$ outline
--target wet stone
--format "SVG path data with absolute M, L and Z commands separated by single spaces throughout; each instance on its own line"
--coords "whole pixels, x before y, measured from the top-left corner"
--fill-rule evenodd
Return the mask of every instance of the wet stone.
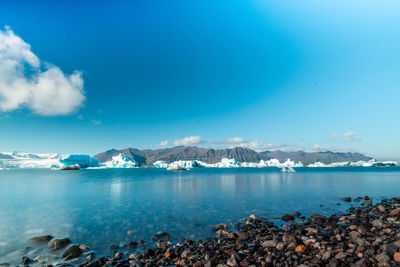
M 51 248 L 56 250 L 62 248 L 66 247 L 67 246 L 71 243 L 71 240 L 67 238 L 63 238 L 61 239 L 53 239 L 48 242 L 50 243 L 48 243 Z
M 80 257 L 82 254 L 82 252 L 78 245 L 71 245 L 66 249 L 62 255 L 62 257 L 66 260 L 74 259 Z
M 41 236 L 38 236 L 30 238 L 29 241 L 40 243 L 48 243 L 53 237 L 49 235 L 45 235 Z
M 287 214 L 285 214 L 282 218 L 282 220 L 287 221 L 294 221 L 295 219 L 295 217 L 291 215 Z

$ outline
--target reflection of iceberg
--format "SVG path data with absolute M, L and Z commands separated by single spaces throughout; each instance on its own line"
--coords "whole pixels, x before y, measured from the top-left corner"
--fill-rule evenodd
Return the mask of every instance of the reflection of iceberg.
M 281 170 L 282 173 L 295 173 L 295 171 L 292 166 L 288 165 L 290 166 L 283 166 Z
M 104 167 L 109 168 L 134 168 L 139 166 L 139 164 L 132 158 L 124 154 L 120 154 L 116 156 L 113 156 L 111 161 L 104 163 Z

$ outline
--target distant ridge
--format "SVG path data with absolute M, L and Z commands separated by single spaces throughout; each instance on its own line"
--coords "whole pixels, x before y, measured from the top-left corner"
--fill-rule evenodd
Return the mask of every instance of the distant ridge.
M 297 163 L 300 161 L 305 164 L 309 164 L 318 161 L 327 164 L 335 162 L 341 162 L 345 161 L 354 162 L 362 160 L 367 161 L 373 159 L 371 158 L 359 153 L 343 152 L 333 152 L 329 151 L 323 152 L 305 152 L 301 150 L 292 152 L 280 151 L 271 151 L 257 152 L 251 149 L 239 147 L 228 149 L 212 149 L 184 146 L 176 146 L 178 147 L 151 150 L 151 149 L 140 150 L 135 148 L 128 148 L 119 150 L 113 149 L 100 153 L 94 156 L 101 162 L 106 162 L 111 160 L 113 156 L 115 156 L 121 153 L 133 158 L 142 166 L 151 166 L 155 161 L 160 160 L 166 161 L 168 163 L 179 160 L 199 160 L 208 163 L 215 163 L 220 162 L 222 158 L 234 158 L 240 162 L 258 162 L 262 159 L 267 160 L 275 158 L 282 162 L 286 161 L 289 158 Z

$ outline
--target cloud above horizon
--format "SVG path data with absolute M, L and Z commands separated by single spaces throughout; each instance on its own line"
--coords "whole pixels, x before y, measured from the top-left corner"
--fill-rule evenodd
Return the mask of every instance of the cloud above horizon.
M 167 140 L 163 140 L 160 142 L 161 143 L 157 145 L 159 146 L 164 146 L 168 144 L 170 142 Z
M 360 140 L 360 137 L 356 136 L 357 135 L 353 132 L 347 132 L 343 134 L 344 135 L 334 133 L 328 137 L 330 138 L 328 139 L 341 139 L 348 142 L 351 142 Z
M 220 148 L 227 148 L 242 147 L 252 149 L 259 152 L 271 149 L 284 149 L 297 146 L 295 144 L 285 143 L 272 144 L 270 143 L 265 143 L 262 141 L 254 140 L 256 141 L 246 141 L 245 138 L 240 137 L 236 137 L 228 138 L 223 141 L 219 141 L 209 140 L 207 141 L 203 139 L 198 135 L 196 136 L 191 136 L 180 139 L 176 139 L 172 144 L 179 146 L 196 146 L 202 144 L 216 145 Z M 168 144 L 168 140 L 164 140 L 158 146 L 166 145 Z
M 5 30 L 0 30 L 0 111 L 8 112 L 22 108 L 27 108 L 36 114 L 46 116 L 63 115 L 67 115 L 74 112 L 83 105 L 85 98 L 83 87 L 84 83 L 81 72 L 75 71 L 69 75 L 63 73 L 59 67 L 46 63 L 41 63 L 40 59 L 31 51 L 30 45 L 12 31 L 9 27 L 5 27 Z
M 176 139 L 174 142 L 174 145 L 181 146 L 193 146 L 198 145 L 202 143 L 204 143 L 204 139 L 203 141 L 200 136 L 191 136 L 180 139 Z

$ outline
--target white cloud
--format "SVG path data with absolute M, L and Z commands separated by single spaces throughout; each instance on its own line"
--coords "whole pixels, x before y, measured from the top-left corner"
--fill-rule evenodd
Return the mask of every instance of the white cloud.
M 168 144 L 170 142 L 167 140 L 163 140 L 163 142 L 162 140 L 158 146 L 164 146 Z
M 358 136 L 356 136 L 354 132 L 346 132 L 344 135 L 345 141 L 352 142 L 352 141 L 356 141 L 360 139 Z
M 198 145 L 204 142 L 201 138 L 200 136 L 189 136 L 191 137 L 186 137 L 181 139 L 177 139 L 174 141 L 174 145 L 181 146 L 193 146 Z
M 224 143 L 229 144 L 235 144 L 244 142 L 244 138 L 238 137 L 234 137 L 232 138 L 227 138 L 224 142 Z
M 339 137 L 339 135 L 335 133 L 333 133 L 330 137 L 329 135 L 329 139 L 335 139 Z
M 340 139 L 349 142 L 360 140 L 361 139 L 357 136 L 356 136 L 354 132 L 347 132 L 343 134 L 344 135 L 333 133 L 330 137 L 329 135 L 329 139 Z
M 31 46 L 13 32 L 7 26 L 4 31 L 0 31 L 0 110 L 6 112 L 25 107 L 37 114 L 49 116 L 54 115 L 64 115 L 72 113 L 82 106 L 85 99 L 83 88 L 83 83 L 82 74 L 76 71 L 69 75 L 64 74 L 57 66 L 47 64 L 42 64 L 39 59 L 31 50 Z

